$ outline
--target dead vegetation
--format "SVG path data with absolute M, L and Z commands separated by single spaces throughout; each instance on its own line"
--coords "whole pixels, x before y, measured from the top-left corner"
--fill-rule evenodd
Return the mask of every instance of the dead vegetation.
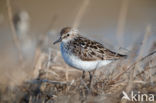
M 20 44 L 22 44 L 18 39 L 18 35 L 15 30 L 12 20 L 12 17 L 10 4 L 10 0 L 7 0 L 8 12 L 10 19 L 10 24 L 16 48 L 18 49 L 19 54 L 19 58 L 22 57 L 22 59 L 19 59 L 20 62 L 18 66 L 13 68 L 28 69 L 32 71 L 23 77 L 22 73 L 16 80 L 11 79 L 11 82 L 15 82 L 15 85 L 9 85 L 8 81 L 5 83 L 1 82 L 0 89 L 0 103 L 55 103 L 53 102 L 60 103 L 118 103 L 133 102 L 131 101 L 127 101 L 121 99 L 123 95 L 122 92 L 124 91 L 129 94 L 132 91 L 136 92 L 139 91 L 142 93 L 151 94 L 151 93 L 156 96 L 156 53 L 156 43 L 153 43 L 148 55 L 143 57 L 142 52 L 147 41 L 147 39 L 150 33 L 149 27 L 147 27 L 146 33 L 143 41 L 141 46 L 137 44 L 133 46 L 133 50 L 131 50 L 129 54 L 129 58 L 125 60 L 121 60 L 114 62 L 107 66 L 96 70 L 94 73 L 92 83 L 90 88 L 89 83 L 89 76 L 87 72 L 85 79 L 81 79 L 82 71 L 77 70 L 68 66 L 64 63 L 62 59 L 59 51 L 52 48 L 46 46 L 47 51 L 44 50 L 45 46 L 43 43 L 48 44 L 46 38 L 47 35 L 44 35 L 43 39 L 38 42 L 36 47 L 35 45 L 35 50 L 33 60 L 31 66 L 26 66 L 30 64 L 25 64 L 24 57 L 24 53 L 22 53 Z M 77 27 L 83 15 L 87 5 L 89 4 L 89 0 L 87 0 L 82 6 L 75 21 L 74 26 Z M 125 23 L 121 23 L 119 28 L 118 33 L 119 35 L 122 31 Z M 122 22 L 123 18 L 125 17 L 121 17 L 120 22 Z M 20 84 L 19 80 L 22 78 Z M 22 80 L 26 77 L 27 79 Z M 122 12 L 120 15 L 122 16 Z
M 128 92 L 133 91 L 139 91 L 142 93 L 151 93 L 156 94 L 156 77 L 155 73 L 156 68 L 155 64 L 156 56 L 155 51 L 143 58 L 137 61 L 132 60 L 128 59 L 115 62 L 105 67 L 96 70 L 92 82 L 92 88 L 89 87 L 89 76 L 86 72 L 86 77 L 84 80 L 81 78 L 82 72 L 72 68 L 68 67 L 61 59 L 60 53 L 58 52 L 57 58 L 58 59 L 54 60 L 56 57 L 51 54 L 47 54 L 40 51 L 39 57 L 40 57 L 37 61 L 34 68 L 35 77 L 30 80 L 28 80 L 17 86 L 11 88 L 1 85 L 0 91 L 1 95 L 1 99 L 0 100 L 2 103 L 7 102 L 33 103 L 51 103 L 55 102 L 60 103 L 71 103 L 75 102 L 76 103 L 84 102 L 91 103 L 89 102 L 98 103 L 114 103 L 123 102 L 121 99 L 122 95 L 122 91 Z

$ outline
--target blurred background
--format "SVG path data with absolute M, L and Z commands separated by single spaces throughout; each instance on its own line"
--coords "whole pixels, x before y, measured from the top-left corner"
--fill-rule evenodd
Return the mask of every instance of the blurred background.
M 88 38 L 96 40 L 113 49 L 117 51 L 122 47 L 126 52 L 130 52 L 134 44 L 142 44 L 143 39 L 145 43 L 144 48 L 142 54 L 145 55 L 149 50 L 151 46 L 156 40 L 156 0 L 87 0 L 86 4 L 84 4 L 85 0 L 9 0 L 0 0 L 0 63 L 0 76 L 2 82 L 6 80 L 2 80 L 8 78 L 7 81 L 10 80 L 12 81 L 12 77 L 18 79 L 17 75 L 26 75 L 25 72 L 32 72 L 31 69 L 33 65 L 34 56 L 36 49 L 39 45 L 42 45 L 42 49 L 48 52 L 49 47 L 58 49 L 58 45 L 54 47 L 52 43 L 57 38 L 61 29 L 66 26 L 73 26 L 78 17 L 78 27 L 81 33 Z M 26 69 L 21 69 L 19 60 L 20 56 L 18 55 L 22 55 L 25 59 L 24 63 L 30 63 Z M 17 72 L 14 75 L 13 71 Z
M 156 67 L 155 62 L 156 58 L 152 55 L 149 59 L 141 60 L 137 65 L 133 64 L 138 60 L 156 49 L 156 0 L 0 0 L 0 102 L 14 103 L 22 101 L 26 101 L 24 103 L 42 103 L 48 101 L 47 98 L 52 102 L 62 95 L 70 95 L 71 97 L 76 94 L 80 94 L 82 101 L 84 96 L 81 94 L 81 90 L 86 93 L 86 85 L 83 85 L 80 76 L 81 72 L 66 65 L 62 59 L 59 49 L 59 45 L 54 45 L 52 44 L 57 38 L 61 29 L 67 26 L 72 26 L 77 27 L 82 35 L 88 38 L 101 42 L 106 47 L 117 52 L 129 55 L 128 61 L 124 62 L 124 61 L 108 67 L 100 70 L 103 74 L 97 75 L 100 77 L 99 81 L 95 82 L 95 86 L 94 90 L 97 90 L 96 95 L 111 94 L 108 98 L 103 97 L 102 98 L 102 103 L 103 103 L 103 98 L 106 100 L 112 96 L 113 92 L 116 92 L 115 97 L 120 94 L 122 94 L 122 90 L 128 89 L 124 91 L 136 90 L 145 91 L 141 88 L 146 88 L 145 92 L 150 93 L 156 91 L 155 86 Z M 43 82 L 44 78 L 46 80 L 55 80 L 54 84 L 57 83 L 61 86 L 53 85 L 53 82 L 48 84 Z M 67 86 L 68 81 L 74 84 Z M 116 72 L 108 73 L 107 71 L 113 70 Z M 121 95 L 116 100 L 120 101 Z M 112 80 L 116 82 L 112 86 Z M 97 88 L 98 85 L 102 85 L 102 87 Z M 130 69 L 132 70 L 128 72 L 124 72 Z M 66 98 L 62 98 L 63 103 Z M 139 87 L 135 86 L 139 83 Z M 72 90 L 74 94 L 70 94 Z M 114 102 L 106 102 L 109 103 L 116 103 Z M 132 68 L 129 68 L 130 64 Z M 129 79 L 131 76 L 132 80 Z M 107 82 L 108 79 L 108 86 Z

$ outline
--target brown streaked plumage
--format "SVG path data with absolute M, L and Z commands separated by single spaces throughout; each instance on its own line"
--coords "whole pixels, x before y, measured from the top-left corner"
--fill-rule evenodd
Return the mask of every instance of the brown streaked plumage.
M 70 48 L 74 55 L 80 57 L 80 59 L 82 59 L 84 61 L 88 61 L 103 60 L 114 60 L 122 58 L 126 58 L 128 56 L 124 55 L 121 54 L 117 53 L 116 53 L 112 51 L 111 51 L 103 46 L 103 45 L 95 41 L 90 40 L 83 37 L 79 35 L 79 36 L 70 41 L 67 45 L 68 47 L 66 48 Z

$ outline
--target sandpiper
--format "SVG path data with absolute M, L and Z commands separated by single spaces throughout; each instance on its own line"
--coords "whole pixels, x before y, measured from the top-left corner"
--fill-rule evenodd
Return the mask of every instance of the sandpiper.
M 106 48 L 100 43 L 86 38 L 82 36 L 78 30 L 70 27 L 66 27 L 61 30 L 59 39 L 54 42 L 53 44 L 59 43 L 60 41 L 60 48 L 62 56 L 65 62 L 69 65 L 75 68 L 83 71 L 83 78 L 84 76 L 85 71 L 89 71 L 89 75 L 91 70 L 92 71 L 108 64 L 114 61 L 122 58 L 126 58 L 127 56 L 128 55 L 123 55 L 112 51 Z M 90 74 L 90 80 L 92 76 Z

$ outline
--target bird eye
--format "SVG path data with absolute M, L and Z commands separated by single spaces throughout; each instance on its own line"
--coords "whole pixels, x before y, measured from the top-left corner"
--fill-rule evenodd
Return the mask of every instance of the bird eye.
M 66 35 L 69 36 L 69 34 Z

